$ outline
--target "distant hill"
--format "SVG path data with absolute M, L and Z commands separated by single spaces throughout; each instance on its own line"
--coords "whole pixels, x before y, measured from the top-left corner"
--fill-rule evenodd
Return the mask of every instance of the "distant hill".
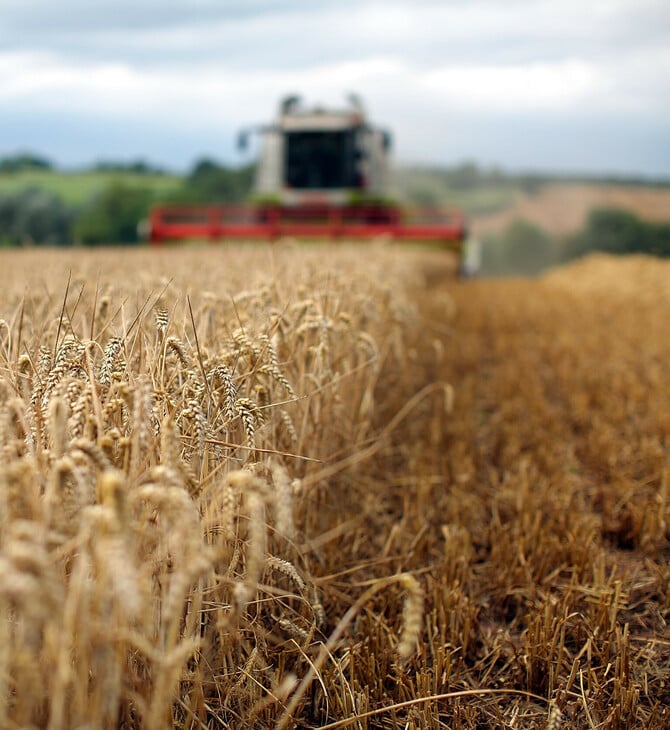
M 507 173 L 498 168 L 484 169 L 471 162 L 456 167 L 446 168 L 411 166 L 399 166 L 393 173 L 395 194 L 400 200 L 417 204 L 461 207 L 470 219 L 479 220 L 491 216 L 491 225 L 495 226 L 497 219 L 492 214 L 512 211 L 511 216 L 524 215 L 541 201 L 550 189 L 550 199 L 563 198 L 563 204 L 578 209 L 579 224 L 583 219 L 583 207 L 593 205 L 633 206 L 633 211 L 643 216 L 648 213 L 653 216 L 667 206 L 667 195 L 670 190 L 670 180 L 653 180 L 635 177 L 587 176 L 566 176 L 538 173 Z M 561 200 L 556 200 L 556 206 L 561 208 Z M 561 195 L 555 191 L 565 191 Z
M 239 199 L 240 192 L 248 187 L 253 176 L 252 167 L 234 168 L 209 160 L 196 160 L 190 174 L 180 175 L 141 159 L 129 161 L 102 160 L 76 171 L 60 169 L 45 156 L 28 152 L 0 158 L 0 196 L 30 187 L 39 188 L 58 195 L 69 204 L 81 204 L 112 181 L 150 189 L 157 198 L 169 198 L 184 193 L 184 187 L 193 182 L 202 188 L 205 183 L 216 192 Z M 470 161 L 455 166 L 441 167 L 398 165 L 393 171 L 393 194 L 400 201 L 411 204 L 461 207 L 471 218 L 510 209 L 550 185 L 570 186 L 578 183 L 580 191 L 604 186 L 608 189 L 670 189 L 670 180 L 658 181 L 632 177 L 620 178 L 589 176 L 562 176 L 540 173 L 510 173 L 496 167 L 484 168 Z M 225 184 L 220 184 L 217 176 L 225 178 Z
M 253 188 L 254 166 L 230 167 L 211 159 L 199 159 L 185 176 L 171 173 L 144 161 L 99 161 L 85 169 L 74 171 L 57 169 L 46 157 L 31 152 L 0 159 L 0 246 L 27 240 L 37 242 L 137 242 L 137 222 L 146 217 L 152 204 L 160 203 L 203 204 L 239 202 L 248 198 Z M 447 168 L 408 166 L 398 166 L 393 172 L 393 197 L 405 205 L 451 206 L 463 209 L 474 236 L 484 238 L 501 234 L 517 221 L 523 221 L 551 237 L 572 235 L 583 228 L 591 209 L 602 208 L 627 210 L 645 221 L 656 222 L 670 220 L 670 181 L 652 181 L 643 179 L 571 178 L 539 174 L 512 174 L 497 168 L 482 168 L 471 162 Z
M 642 220 L 658 223 L 670 221 L 670 185 L 656 186 L 612 183 L 552 182 L 544 185 L 533 193 L 517 190 L 511 203 L 493 212 L 476 212 L 470 216 L 472 230 L 477 234 L 483 234 L 501 231 L 516 219 L 523 219 L 557 236 L 574 234 L 583 227 L 590 212 L 598 208 L 619 209 L 629 211 Z
M 14 173 L 32 170 L 49 170 L 53 167 L 51 162 L 44 157 L 30 153 L 20 153 L 15 155 L 10 156 L 0 159 L 0 173 Z

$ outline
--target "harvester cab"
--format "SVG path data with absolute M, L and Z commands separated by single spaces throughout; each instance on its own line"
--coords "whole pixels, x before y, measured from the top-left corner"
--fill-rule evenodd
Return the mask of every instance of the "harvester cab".
M 314 205 L 339 206 L 386 201 L 389 197 L 389 157 L 391 137 L 389 132 L 372 126 L 367 120 L 361 101 L 357 96 L 351 95 L 348 100 L 349 107 L 339 110 L 328 110 L 322 107 L 306 108 L 297 96 L 286 97 L 281 103 L 276 123 L 258 129 L 261 139 L 259 159 L 257 165 L 256 195 L 260 200 L 274 201 L 282 206 L 296 207 Z M 238 140 L 244 145 L 248 140 L 248 132 L 243 132 Z
M 238 137 L 238 146 L 246 148 L 251 133 L 258 133 L 260 140 L 255 189 L 251 202 L 243 206 L 226 205 L 201 207 L 160 206 L 153 209 L 150 216 L 150 239 L 153 243 L 189 238 L 274 240 L 286 236 L 308 239 L 365 240 L 383 236 L 394 240 L 435 242 L 462 255 L 466 231 L 464 220 L 460 210 L 426 209 L 398 205 L 390 196 L 390 159 L 391 137 L 389 132 L 370 123 L 359 98 L 351 94 L 346 107 L 338 110 L 304 106 L 298 96 L 289 96 L 282 100 L 275 123 L 243 130 Z

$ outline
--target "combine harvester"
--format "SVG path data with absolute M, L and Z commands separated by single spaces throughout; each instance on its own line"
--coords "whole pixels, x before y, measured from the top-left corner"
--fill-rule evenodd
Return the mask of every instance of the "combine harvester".
M 254 197 L 248 205 L 195 206 L 157 206 L 150 212 L 150 241 L 154 244 L 172 240 L 194 239 L 223 240 L 276 240 L 286 236 L 304 239 L 370 239 L 382 236 L 393 240 L 434 242 L 462 256 L 466 231 L 464 218 L 460 210 L 402 208 L 390 198 L 389 160 L 391 143 L 390 133 L 369 124 L 357 96 L 349 97 L 349 108 L 342 110 L 306 109 L 296 96 L 283 99 L 276 123 L 242 132 L 238 140 L 240 148 L 246 148 L 250 132 L 258 132 L 261 140 Z

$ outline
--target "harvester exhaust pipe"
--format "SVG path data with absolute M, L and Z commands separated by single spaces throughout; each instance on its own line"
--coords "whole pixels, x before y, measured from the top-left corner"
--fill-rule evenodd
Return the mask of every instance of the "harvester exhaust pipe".
M 281 116 L 292 113 L 300 105 L 301 99 L 300 95 L 294 94 L 283 97 L 280 103 L 280 112 Z

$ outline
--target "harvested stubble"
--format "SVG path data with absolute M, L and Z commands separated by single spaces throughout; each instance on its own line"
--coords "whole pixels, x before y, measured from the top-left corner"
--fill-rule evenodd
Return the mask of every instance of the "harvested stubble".
M 0 470 L 0 727 L 311 727 L 518 728 L 666 727 L 670 658 L 668 565 L 670 390 L 663 376 L 670 346 L 659 336 L 670 306 L 663 297 L 669 269 L 649 261 L 596 260 L 538 282 L 458 283 L 423 274 L 433 258 L 386 248 L 305 251 L 291 247 L 85 253 L 69 259 L 58 252 L 4 254 L 0 308 L 0 447 L 4 453 Z

